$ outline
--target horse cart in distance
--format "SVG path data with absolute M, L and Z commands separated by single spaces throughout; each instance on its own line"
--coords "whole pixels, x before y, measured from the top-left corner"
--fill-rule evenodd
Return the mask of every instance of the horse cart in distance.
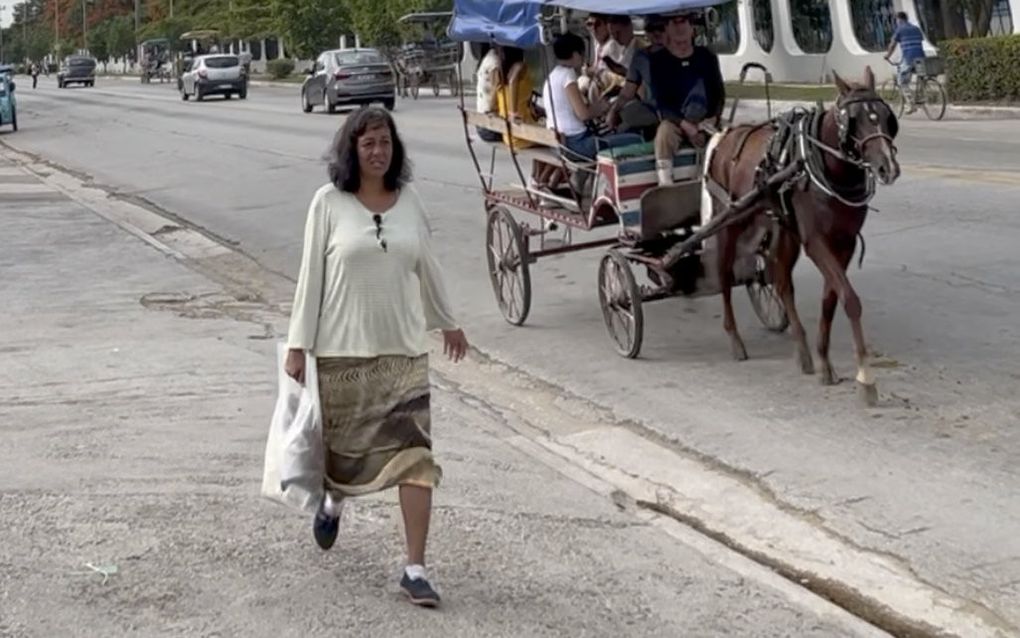
M 708 221 L 703 206 L 702 178 L 704 153 L 693 147 L 681 148 L 673 159 L 673 185 L 659 186 L 653 143 L 645 142 L 599 152 L 594 162 L 571 162 L 561 150 L 561 139 L 554 130 L 468 110 L 462 98 L 461 106 L 466 132 L 473 128 L 494 130 L 531 143 L 533 147 L 523 152 L 507 146 L 521 183 L 498 187 L 495 183 L 496 154 L 504 145 L 493 146 L 486 173 L 470 135 L 467 142 L 483 187 L 487 218 L 486 245 L 491 284 L 505 321 L 518 326 L 526 322 L 532 303 L 531 267 L 542 258 L 592 248 L 606 248 L 597 273 L 598 297 L 607 330 L 618 353 L 631 359 L 639 356 L 644 334 L 643 304 L 676 296 L 697 297 L 729 293 L 729 286 L 745 287 L 757 316 L 768 329 L 779 332 L 788 327 L 786 311 L 774 290 L 771 278 L 772 249 L 776 234 L 768 224 L 762 224 L 742 238 L 731 283 L 719 280 L 718 253 L 713 240 L 706 241 L 676 257 L 672 252 Z M 541 46 L 549 40 L 546 31 L 552 21 L 542 16 L 538 2 L 522 19 L 535 21 L 530 25 L 507 25 L 498 23 L 498 1 L 487 16 L 463 15 L 480 5 L 469 2 L 456 6 L 450 34 L 463 39 L 483 36 L 496 44 L 525 48 Z M 534 188 L 525 176 L 528 161 L 534 176 L 545 167 L 560 167 L 571 175 L 569 192 L 558 195 Z M 641 12 L 661 13 L 693 6 L 680 0 L 639 1 Z M 573 232 L 614 228 L 616 235 L 575 243 Z M 583 8 L 580 0 L 568 0 L 571 8 Z M 698 8 L 705 6 L 705 0 L 696 0 Z
M 407 41 L 396 51 L 395 64 L 398 74 L 398 90 L 401 96 L 418 99 L 422 87 L 430 87 L 437 98 L 444 87 L 449 89 L 452 96 L 458 96 L 461 92 L 459 69 L 462 48 L 460 43 L 447 40 L 443 33 L 453 14 L 449 12 L 410 13 L 399 19 L 398 23 L 407 30 L 417 33 L 417 39 Z
M 141 65 L 141 83 L 150 83 L 155 79 L 162 83 L 171 81 L 172 49 L 170 40 L 164 38 L 147 40 L 139 44 Z

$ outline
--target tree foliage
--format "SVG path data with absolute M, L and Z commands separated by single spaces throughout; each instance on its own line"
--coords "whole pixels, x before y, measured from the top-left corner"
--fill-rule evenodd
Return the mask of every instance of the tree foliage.
M 350 16 L 348 3 L 341 0 L 272 0 L 271 9 L 273 22 L 278 32 L 284 39 L 292 54 L 308 59 L 315 57 L 321 50 L 337 47 L 340 36 L 346 32 L 345 25 L 349 24 Z M 384 4 L 389 0 L 374 0 L 378 4 Z
M 351 8 L 351 26 L 364 45 L 385 48 L 397 46 L 406 38 L 419 39 L 422 35 L 420 26 L 411 25 L 407 26 L 398 23 L 399 19 L 407 14 L 421 12 L 448 11 L 452 8 L 452 0 L 348 0 Z M 439 37 L 445 29 L 446 25 L 445 21 L 440 21 L 431 27 L 440 32 L 432 34 Z

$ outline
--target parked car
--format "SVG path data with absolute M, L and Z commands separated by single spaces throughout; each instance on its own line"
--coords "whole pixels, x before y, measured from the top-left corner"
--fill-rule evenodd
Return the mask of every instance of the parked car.
M 63 62 L 58 70 L 57 79 L 59 88 L 64 88 L 71 84 L 78 84 L 91 87 L 95 85 L 95 71 L 97 66 L 97 62 L 94 58 L 86 56 L 68 56 Z
M 210 95 L 221 95 L 228 100 L 234 95 L 246 100 L 248 87 L 248 76 L 238 56 L 223 54 L 208 54 L 195 57 L 185 67 L 178 84 L 182 99 L 186 101 L 193 95 L 198 102 Z
M 15 95 L 15 82 L 11 79 L 11 75 L 0 73 L 0 126 L 10 125 L 14 131 L 18 131 L 17 115 Z
M 307 71 L 308 75 L 301 88 L 301 104 L 304 112 L 310 113 L 315 106 L 324 106 L 329 113 L 334 113 L 339 105 L 366 104 L 380 101 L 389 111 L 394 109 L 396 101 L 395 77 L 392 67 L 381 53 L 374 49 L 354 48 L 325 51 L 317 59 L 313 67 Z

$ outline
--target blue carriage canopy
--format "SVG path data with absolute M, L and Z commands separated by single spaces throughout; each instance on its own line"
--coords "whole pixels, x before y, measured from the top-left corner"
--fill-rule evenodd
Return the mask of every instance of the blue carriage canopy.
M 455 0 L 453 15 L 448 31 L 449 37 L 454 40 L 469 42 L 484 42 L 521 48 L 532 48 L 542 44 L 542 12 L 545 7 L 561 7 L 593 13 L 638 15 L 675 13 L 681 11 L 699 9 L 724 3 L 729 0 L 631 0 L 625 3 L 620 0 Z

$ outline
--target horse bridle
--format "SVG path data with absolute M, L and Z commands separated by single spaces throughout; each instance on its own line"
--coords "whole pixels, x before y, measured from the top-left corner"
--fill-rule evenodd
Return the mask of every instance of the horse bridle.
M 850 132 L 851 119 L 848 107 L 855 104 L 864 104 L 871 105 L 878 102 L 889 108 L 885 101 L 873 92 L 869 91 L 870 95 L 859 96 L 841 97 L 836 102 L 836 116 L 840 150 L 853 163 L 863 168 L 868 168 L 867 163 L 863 161 L 863 152 L 867 144 L 877 139 L 886 140 L 894 153 L 898 152 L 892 136 L 880 130 L 859 139 Z M 869 119 L 877 125 L 878 114 L 869 107 Z M 888 110 L 898 131 L 898 124 L 891 109 Z

